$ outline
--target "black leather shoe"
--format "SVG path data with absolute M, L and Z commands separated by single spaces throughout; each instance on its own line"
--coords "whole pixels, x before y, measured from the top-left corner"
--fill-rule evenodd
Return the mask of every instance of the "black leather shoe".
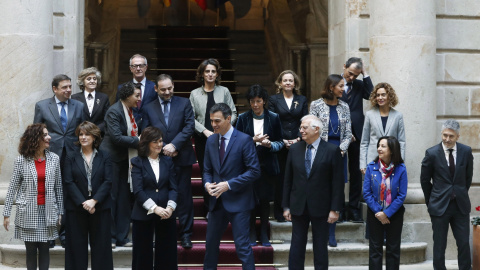
M 66 248 L 64 247 L 66 246 L 65 239 L 61 239 L 61 242 L 60 240 L 62 248 Z
M 192 242 L 190 238 L 191 237 L 183 237 L 181 241 L 181 246 L 186 249 L 188 249 L 192 248 L 193 244 L 192 246 Z
M 51 240 L 47 241 L 49 242 L 49 248 L 54 248 L 55 246 L 55 240 Z
M 356 211 L 351 211 L 351 221 L 354 223 L 363 223 L 364 221 L 359 212 L 360 211 L 354 210 Z

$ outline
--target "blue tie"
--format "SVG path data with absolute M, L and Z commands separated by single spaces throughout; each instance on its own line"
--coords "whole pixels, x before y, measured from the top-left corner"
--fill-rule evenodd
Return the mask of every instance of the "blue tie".
M 169 110 L 168 104 L 169 102 L 167 101 L 166 101 L 162 102 L 162 103 L 164 107 L 164 118 L 165 122 L 167 125 L 168 126 Z
M 60 118 L 62 125 L 64 133 L 66 131 L 67 123 L 68 123 L 67 116 L 66 112 L 64 107 L 66 103 L 64 102 L 60 102 L 61 108 L 61 113 Z
M 220 164 L 223 164 L 223 161 L 225 153 L 225 137 L 222 136 L 221 139 L 221 143 L 219 151 Z
M 306 168 L 307 177 L 309 176 L 311 169 L 311 163 L 312 155 L 311 150 L 313 146 L 311 144 L 307 146 L 307 148 L 305 160 L 305 170 Z

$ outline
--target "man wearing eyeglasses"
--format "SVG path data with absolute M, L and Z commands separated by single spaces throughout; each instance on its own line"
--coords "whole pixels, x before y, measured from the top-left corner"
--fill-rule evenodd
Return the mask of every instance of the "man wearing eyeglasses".
M 146 79 L 146 72 L 148 67 L 147 60 L 145 57 L 139 54 L 135 54 L 130 58 L 129 65 L 130 70 L 133 76 L 133 83 L 141 88 L 141 101 L 137 103 L 137 108 L 133 108 L 133 112 L 137 125 L 141 126 L 142 115 L 142 111 L 143 107 L 152 101 L 157 100 L 157 95 L 154 89 L 155 83 L 151 81 Z M 122 84 L 118 85 L 118 91 L 124 85 Z M 119 97 L 117 92 L 116 101 L 118 101 Z

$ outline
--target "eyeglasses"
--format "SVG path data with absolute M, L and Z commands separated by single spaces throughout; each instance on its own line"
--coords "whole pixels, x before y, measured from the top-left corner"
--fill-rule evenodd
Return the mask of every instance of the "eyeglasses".
M 303 128 L 303 130 L 306 130 L 310 127 L 308 126 L 300 126 L 299 129 L 300 132 Z
M 141 69 L 146 67 L 148 65 L 144 64 L 138 64 L 136 65 L 130 65 L 130 68 L 134 69 L 141 68 Z

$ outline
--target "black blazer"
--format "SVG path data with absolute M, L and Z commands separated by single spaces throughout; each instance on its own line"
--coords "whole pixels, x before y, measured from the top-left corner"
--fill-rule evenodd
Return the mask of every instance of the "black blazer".
M 93 123 L 99 127 L 102 133 L 102 137 L 105 132 L 104 118 L 107 111 L 110 106 L 110 102 L 108 97 L 106 94 L 96 91 L 95 92 L 95 98 L 94 105 L 92 111 L 92 115 L 90 116 L 84 93 L 83 91 L 70 96 L 71 98 L 79 101 L 83 103 L 84 105 L 83 111 L 85 120 Z
M 308 207 L 310 216 L 317 217 L 323 217 L 328 216 L 330 210 L 339 211 L 343 208 L 344 198 L 344 184 L 343 163 L 340 148 L 330 143 L 321 140 L 314 160 L 311 169 L 309 177 L 307 178 L 305 167 L 305 163 L 306 141 L 301 141 L 291 146 L 289 152 L 286 164 L 282 207 L 289 208 L 292 215 L 303 215 L 306 206 Z
M 68 210 L 87 211 L 83 209 L 82 203 L 88 199 L 88 181 L 83 158 L 79 151 L 71 152 L 67 155 L 64 170 L 64 186 L 65 208 Z M 110 158 L 108 154 L 101 151 L 98 151 L 93 161 L 93 165 L 91 178 L 92 190 L 92 198 L 98 201 L 95 207 L 96 210 L 100 210 L 109 209 L 111 206 L 110 192 L 112 184 L 112 166 Z
M 459 210 L 463 214 L 468 214 L 471 210 L 471 205 L 468 192 L 472 182 L 473 170 L 473 160 L 472 149 L 468 146 L 457 142 L 457 152 L 455 168 L 455 174 L 453 178 L 451 177 L 445 154 L 443 150 L 442 143 L 436 145 L 426 150 L 425 156 L 422 162 L 420 181 L 424 194 L 425 199 L 430 215 L 435 216 L 440 216 L 444 214 L 449 204 L 452 191 L 455 193 Z
M 193 165 L 196 161 L 195 155 L 192 144 L 191 139 L 195 129 L 195 120 L 192 106 L 188 98 L 173 96 L 171 100 L 168 127 L 165 122 L 164 116 L 160 102 L 158 98 L 144 107 L 143 112 L 142 130 L 149 126 L 153 126 L 159 128 L 162 132 L 164 145 L 171 143 L 174 145 L 178 152 L 177 156 L 173 158 L 174 164 L 178 166 L 186 166 Z
M 295 139 L 300 136 L 299 133 L 299 129 L 301 122 L 302 117 L 308 114 L 308 104 L 307 100 L 305 96 L 299 95 L 294 94 L 291 108 L 289 109 L 287 105 L 284 97 L 282 93 L 270 96 L 267 109 L 279 115 L 282 127 L 282 135 L 283 139 L 290 140 Z
M 363 100 L 361 99 L 369 100 L 370 95 L 374 87 L 370 77 L 366 77 L 368 78 L 363 78 L 363 81 L 357 79 L 353 81 L 351 91 L 352 91 L 350 99 L 347 99 L 347 95 L 344 91 L 342 98 L 341 99 L 349 105 L 351 117 L 352 128 L 352 132 L 356 139 L 360 141 L 362 137 L 363 127 L 364 122 L 363 105 Z
M 147 79 L 146 78 L 145 89 L 144 87 L 144 92 L 141 99 L 141 104 L 140 109 L 136 108 L 132 109 L 134 117 L 137 122 L 138 126 L 142 122 L 143 112 L 143 108 L 149 103 L 155 100 L 158 96 L 154 88 L 155 84 L 154 82 Z M 121 83 L 123 84 L 119 84 L 117 88 L 116 101 L 120 101 L 119 95 L 119 91 L 121 88 L 125 83 Z M 133 79 L 129 81 L 129 82 L 133 82 Z
M 100 149 L 109 153 L 112 161 L 117 162 L 128 160 L 128 148 L 137 148 L 139 140 L 138 137 L 132 137 L 127 134 L 127 124 L 122 104 L 120 100 L 119 100 L 109 108 L 105 116 L 105 135 L 102 143 Z
M 261 165 L 265 166 L 266 172 L 270 175 L 277 175 L 280 173 L 280 169 L 276 153 L 271 151 L 273 148 L 273 143 L 277 142 L 280 144 L 278 151 L 283 147 L 283 143 L 281 127 L 279 116 L 275 113 L 273 113 L 265 109 L 264 112 L 264 125 L 263 134 L 268 134 L 269 139 L 272 143 L 272 148 L 269 148 L 261 146 L 257 146 L 256 149 L 260 163 Z M 250 110 L 238 116 L 236 125 L 236 129 L 249 135 L 252 137 L 255 136 L 254 131 L 253 115 L 253 111 Z M 255 144 L 253 141 L 252 139 L 252 143 Z
M 154 218 L 156 214 L 147 215 L 148 210 L 144 209 L 143 205 L 148 199 L 152 199 L 156 204 L 158 206 L 166 208 L 169 200 L 177 201 L 177 184 L 175 180 L 175 174 L 173 162 L 170 157 L 164 156 L 160 156 L 160 175 L 158 183 L 148 158 L 138 156 L 131 159 L 132 169 L 131 173 L 133 189 L 135 200 L 131 218 L 135 220 L 150 220 Z

